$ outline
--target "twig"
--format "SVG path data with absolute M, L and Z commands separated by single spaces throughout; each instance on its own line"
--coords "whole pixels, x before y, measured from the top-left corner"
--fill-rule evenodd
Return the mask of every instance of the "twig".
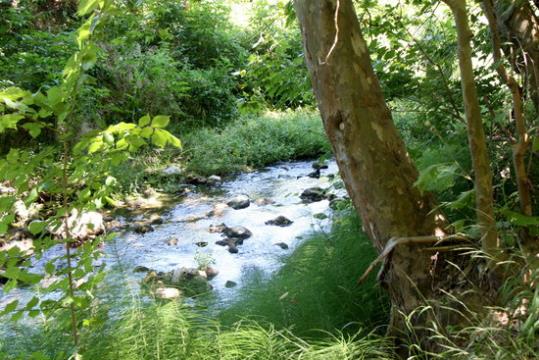
M 335 29 L 336 31 L 334 41 L 327 55 L 326 56 L 324 61 L 319 64 L 324 65 L 328 63 L 330 57 L 334 51 L 338 42 L 339 38 L 339 32 L 338 17 L 340 6 L 340 0 L 337 0 L 336 5 L 335 16 L 334 14 Z
M 399 245 L 422 244 L 429 244 L 433 243 L 436 245 L 443 242 L 452 240 L 461 241 L 468 241 L 469 238 L 461 234 L 453 234 L 455 235 L 437 236 L 434 235 L 430 236 L 401 237 L 394 237 L 389 240 L 382 252 L 369 266 L 363 274 L 357 281 L 357 285 L 363 283 L 367 277 L 372 271 L 377 264 L 389 258 L 395 248 Z M 387 268 L 389 261 L 387 261 L 381 269 L 381 273 L 386 272 L 382 270 Z

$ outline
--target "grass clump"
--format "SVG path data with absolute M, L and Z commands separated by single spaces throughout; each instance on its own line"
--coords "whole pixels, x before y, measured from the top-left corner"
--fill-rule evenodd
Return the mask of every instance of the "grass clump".
M 387 322 L 387 309 L 388 303 L 385 295 L 372 278 L 367 282 L 359 286 L 356 282 L 362 272 L 377 255 L 367 238 L 361 231 L 359 219 L 352 210 L 344 210 L 344 215 L 336 217 L 330 234 L 316 233 L 303 243 L 286 261 L 285 265 L 268 280 L 256 273 L 252 274 L 237 303 L 224 310 L 221 315 L 222 323 L 229 324 L 243 318 L 253 318 L 260 322 L 271 324 L 279 329 L 290 328 L 298 336 L 316 336 L 322 334 L 312 329 L 332 332 L 336 329 L 353 332 L 362 327 L 372 328 Z
M 311 341 L 299 338 L 286 329 L 278 330 L 273 327 L 263 327 L 254 322 L 240 322 L 231 328 L 224 330 L 214 321 L 206 319 L 198 312 L 177 302 L 171 302 L 166 304 L 133 304 L 121 317 L 88 330 L 84 334 L 79 352 L 83 359 L 116 360 L 170 360 L 174 359 L 191 360 L 287 360 L 298 359 L 323 360 L 393 359 L 389 342 L 378 336 L 371 334 L 364 336 L 358 334 L 348 335 L 338 332 L 317 340 Z M 23 341 L 19 336 L 4 343 L 0 348 L 1 359 L 66 359 L 73 351 L 69 345 L 69 338 L 58 332 L 42 332 L 40 328 L 28 327 L 25 331 Z M 16 342 L 20 346 L 12 346 Z
M 267 113 L 262 116 L 250 116 L 242 118 L 222 128 L 209 128 L 197 129 L 187 134 L 180 136 L 184 144 L 185 154 L 188 160 L 187 169 L 201 175 L 209 175 L 214 174 L 223 175 L 265 166 L 280 161 L 311 158 L 323 155 L 329 155 L 331 151 L 318 113 L 307 111 L 290 111 L 279 113 Z

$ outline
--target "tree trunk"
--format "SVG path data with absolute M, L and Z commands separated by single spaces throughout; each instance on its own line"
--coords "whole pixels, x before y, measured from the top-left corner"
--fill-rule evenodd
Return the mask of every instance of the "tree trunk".
M 518 54 L 518 61 L 511 61 L 514 67 L 514 71 L 525 75 L 529 95 L 534 104 L 537 113 L 539 113 L 539 18 L 535 15 L 534 10 L 528 1 L 524 1 L 490 0 L 495 17 L 498 34 L 502 37 L 503 43 L 512 44 L 512 49 L 514 54 Z M 493 24 L 489 24 L 491 28 Z
M 502 51 L 501 52 L 502 44 L 499 26 L 500 22 L 498 18 L 493 0 L 483 0 L 482 4 L 485 15 L 488 21 L 491 35 L 492 48 L 494 61 L 496 65 L 496 70 L 501 79 L 506 85 L 511 92 L 513 103 L 513 115 L 517 132 L 518 143 L 513 146 L 513 161 L 521 211 L 525 215 L 530 216 L 533 214 L 532 207 L 532 201 L 530 181 L 528 175 L 525 161 L 529 146 L 529 137 L 527 133 L 521 88 L 516 79 L 512 71 L 508 71 L 503 64 Z M 527 231 L 523 230 L 520 235 L 524 249 L 533 258 L 539 250 L 539 245 L 537 239 L 533 239 Z M 535 92 L 537 92 L 535 71 L 530 78 L 533 82 L 529 87 L 535 87 Z M 535 55 L 539 62 L 539 48 L 533 51 L 538 53 Z M 522 11 L 521 14 L 527 14 L 533 17 L 529 11 Z M 521 21 L 529 16 L 517 16 Z M 535 103 L 535 96 L 532 91 L 532 98 Z M 539 64 L 534 64 L 533 68 L 539 66 Z
M 306 61 L 326 132 L 332 145 L 341 175 L 355 207 L 362 219 L 363 228 L 380 253 L 391 238 L 424 235 L 443 234 L 436 221 L 441 218 L 434 210 L 434 202 L 430 195 L 421 193 L 414 185 L 418 174 L 394 125 L 391 114 L 385 102 L 379 82 L 373 70 L 367 45 L 362 35 L 355 11 L 351 0 L 295 0 L 294 4 L 301 28 L 304 44 Z M 423 296 L 429 298 L 432 294 L 431 253 L 419 250 L 419 245 L 399 246 L 393 254 L 386 278 L 389 292 L 395 308 L 407 313 L 423 303 Z
M 468 140 L 475 178 L 474 182 L 476 202 L 476 211 L 477 223 L 481 229 L 482 249 L 488 253 L 494 253 L 498 246 L 498 239 L 494 211 L 492 183 L 492 174 L 481 116 L 475 80 L 473 75 L 471 40 L 473 36 L 469 26 L 465 0 L 443 0 L 453 12 L 458 36 L 458 54 L 460 71 L 467 125 Z

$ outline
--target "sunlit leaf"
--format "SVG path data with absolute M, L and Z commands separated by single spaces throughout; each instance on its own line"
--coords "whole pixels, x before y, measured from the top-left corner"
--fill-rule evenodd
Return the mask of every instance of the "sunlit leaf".
M 153 118 L 151 126 L 155 128 L 164 128 L 169 124 L 170 118 L 169 116 L 158 115 Z
M 34 235 L 36 235 L 42 232 L 46 226 L 46 222 L 42 221 L 39 221 L 35 220 L 30 223 L 28 227 L 28 231 Z
M 99 0 L 80 0 L 79 3 L 77 13 L 79 16 L 83 16 L 94 10 L 99 4 Z
M 149 115 L 145 115 L 139 119 L 139 126 L 141 127 L 145 127 L 149 125 L 151 120 Z

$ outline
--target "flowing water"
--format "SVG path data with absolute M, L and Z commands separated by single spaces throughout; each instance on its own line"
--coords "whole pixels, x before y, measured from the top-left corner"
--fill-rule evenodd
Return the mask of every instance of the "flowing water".
M 218 303 L 224 304 L 234 299 L 242 285 L 246 273 L 253 270 L 269 275 L 282 265 L 283 256 L 292 252 L 311 231 L 329 230 L 331 219 L 329 201 L 324 200 L 308 204 L 303 203 L 299 197 L 303 190 L 312 187 L 330 188 L 333 176 L 337 174 L 336 164 L 330 161 L 328 169 L 322 170 L 322 176 L 318 179 L 306 176 L 313 171 L 311 162 L 295 162 L 280 164 L 255 172 L 243 174 L 228 182 L 223 182 L 217 195 L 194 191 L 177 204 L 162 213 L 163 224 L 154 226 L 154 231 L 143 234 L 128 232 L 122 233 L 115 239 L 106 243 L 101 261 L 110 269 L 123 269 L 121 278 L 137 289 L 144 274 L 132 271 L 137 267 L 145 267 L 158 271 L 170 271 L 179 267 L 197 267 L 197 261 L 213 261 L 212 267 L 220 272 L 210 283 Z M 222 223 L 231 226 L 244 226 L 252 232 L 252 236 L 244 241 L 237 254 L 229 253 L 226 247 L 214 243 L 223 237 L 217 233 L 210 233 L 209 226 Z M 15 298 L 24 299 L 34 295 L 31 289 L 17 289 L 4 296 L 0 293 L 0 308 Z M 237 211 L 223 205 L 236 195 L 246 195 L 252 200 L 249 207 Z M 281 215 L 293 221 L 290 226 L 280 227 L 264 223 Z M 34 265 L 37 272 L 51 256 L 58 256 L 62 250 L 59 246 Z M 110 270 L 106 283 L 114 288 L 114 281 L 119 281 L 118 271 Z M 211 209 L 222 209 L 212 216 L 204 217 Z M 176 238 L 178 243 L 171 245 L 167 244 L 171 238 Z M 238 285 L 230 288 L 224 285 L 231 281 Z M 288 245 L 288 250 L 274 244 L 283 243 Z M 332 190 L 339 195 L 344 195 L 344 190 Z M 203 247 L 197 246 L 201 241 L 208 244 Z

